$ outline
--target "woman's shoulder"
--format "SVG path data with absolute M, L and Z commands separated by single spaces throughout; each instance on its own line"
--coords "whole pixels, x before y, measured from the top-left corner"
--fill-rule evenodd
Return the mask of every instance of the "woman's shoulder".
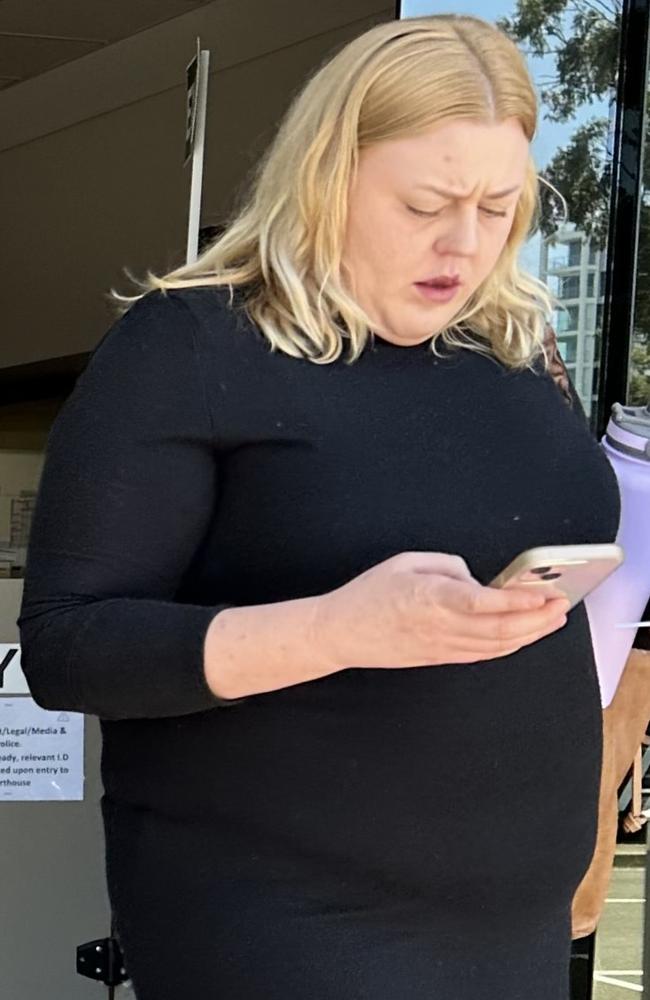
M 228 307 L 228 288 L 203 286 L 192 286 L 183 288 L 149 289 L 124 309 L 114 325 L 124 325 L 145 330 L 152 322 L 159 330 L 161 325 L 166 328 L 177 328 L 184 323 L 190 325 L 201 325 L 207 316 L 213 323 L 218 320 L 222 325 L 236 315 Z
M 219 323 L 223 324 L 242 325 L 246 319 L 246 315 L 243 309 L 243 297 L 241 292 L 236 288 L 226 285 L 191 285 L 186 287 L 166 289 L 162 292 L 147 293 L 154 295 L 158 294 L 165 295 L 173 302 L 180 305 L 189 311 L 197 322 L 201 323 L 208 322 L 212 324 Z
M 96 346 L 95 351 L 105 351 L 108 344 L 116 347 L 130 345 L 130 349 L 139 348 L 144 351 L 156 349 L 164 355 L 175 357 L 183 354 L 189 349 L 200 354 L 216 352 L 219 356 L 245 351 L 247 342 L 254 343 L 262 338 L 243 310 L 240 296 L 230 296 L 228 287 L 201 286 L 149 290 L 134 301 L 116 317 Z
M 258 350 L 266 342 L 259 329 L 253 324 L 244 307 L 245 300 L 241 290 L 230 286 L 194 285 L 183 288 L 170 289 L 165 292 L 176 306 L 186 310 L 193 323 L 202 347 L 207 350 L 235 350 L 238 354 L 249 349 Z

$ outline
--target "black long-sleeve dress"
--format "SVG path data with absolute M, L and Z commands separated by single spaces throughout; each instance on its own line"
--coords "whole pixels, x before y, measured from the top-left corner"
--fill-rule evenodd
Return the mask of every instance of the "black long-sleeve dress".
M 228 291 L 203 288 L 147 295 L 105 333 L 51 429 L 33 522 L 20 618 L 23 665 L 36 701 L 46 707 L 81 711 L 101 717 L 107 878 L 117 929 L 138 1000 L 565 1000 L 568 988 L 571 898 L 590 860 L 595 840 L 601 753 L 601 707 L 585 604 L 573 608 L 566 627 L 506 657 L 471 664 L 395 669 L 355 669 L 222 705 L 207 688 L 202 671 L 204 637 L 211 618 L 224 607 L 267 603 L 324 593 L 399 551 L 440 551 L 462 555 L 474 576 L 485 585 L 520 551 L 537 545 L 614 541 L 621 501 L 614 473 L 580 412 L 568 408 L 548 373 L 511 372 L 494 360 L 462 348 L 437 359 L 427 344 L 404 348 L 377 337 L 355 363 L 318 364 L 271 351 L 259 330 L 228 305 Z

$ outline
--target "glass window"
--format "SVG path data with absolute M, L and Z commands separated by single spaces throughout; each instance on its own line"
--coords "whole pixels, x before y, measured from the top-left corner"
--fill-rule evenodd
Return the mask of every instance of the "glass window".
M 568 262 L 569 266 L 579 266 L 581 260 L 582 240 L 573 240 L 569 243 L 568 252 Z
M 549 265 L 553 268 L 574 268 L 580 266 L 582 241 L 570 237 L 566 231 L 560 235 L 560 242 L 549 249 Z
M 556 328 L 557 332 L 576 331 L 577 333 L 579 320 L 579 308 L 576 304 L 560 310 L 556 310 Z
M 561 355 L 566 364 L 575 363 L 577 351 L 577 337 L 573 336 L 565 339 L 558 339 L 558 347 Z
M 555 278 L 554 271 L 568 267 L 569 263 L 568 244 L 549 244 L 548 249 L 548 258 L 547 263 L 550 270 L 548 277 Z
M 595 272 L 592 271 L 587 274 L 587 282 L 586 293 L 588 298 L 594 298 L 595 280 Z
M 553 295 L 559 298 L 561 295 L 561 277 L 551 272 L 548 277 L 547 284 Z M 550 266 L 562 267 L 562 264 L 556 264 Z M 551 255 L 549 251 L 549 263 L 551 260 Z
M 595 364 L 593 371 L 592 384 L 592 393 L 595 398 L 598 392 L 599 382 L 599 374 L 600 366 Z
M 580 275 L 570 275 L 561 278 L 560 297 L 564 299 L 571 298 L 578 298 L 580 293 Z

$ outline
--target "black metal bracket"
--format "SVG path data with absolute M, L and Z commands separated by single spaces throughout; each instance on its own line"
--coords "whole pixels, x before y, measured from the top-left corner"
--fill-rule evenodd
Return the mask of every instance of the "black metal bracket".
M 570 1000 L 591 1000 L 593 993 L 593 984 L 595 952 L 595 931 L 591 934 L 579 939 L 572 940 L 571 945 L 570 974 Z
M 121 950 L 117 941 L 113 936 L 88 942 L 77 946 L 76 970 L 79 974 L 94 980 L 103 982 L 106 986 L 115 986 L 123 983 L 129 978 L 124 965 L 124 961 Z

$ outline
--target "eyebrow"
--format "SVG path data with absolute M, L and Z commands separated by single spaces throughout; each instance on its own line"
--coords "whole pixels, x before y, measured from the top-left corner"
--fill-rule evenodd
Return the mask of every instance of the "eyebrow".
M 456 198 L 461 198 L 465 196 L 453 192 L 444 190 L 433 185 L 424 183 L 416 185 L 416 188 L 430 190 L 445 197 Z M 521 185 L 515 185 L 514 187 L 498 192 L 487 194 L 484 197 L 489 200 L 496 200 L 512 193 L 518 189 Z

